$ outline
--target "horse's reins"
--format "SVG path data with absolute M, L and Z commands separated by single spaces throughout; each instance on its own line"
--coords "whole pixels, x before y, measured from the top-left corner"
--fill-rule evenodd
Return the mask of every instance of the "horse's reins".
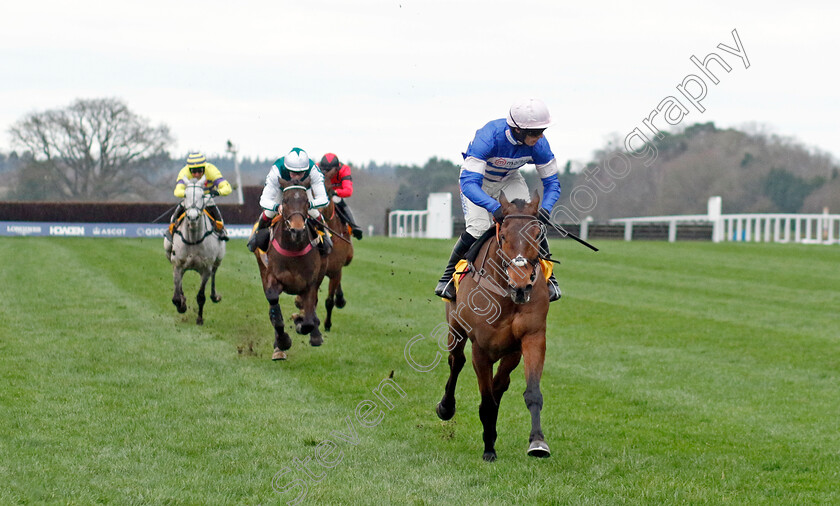
M 476 284 L 502 297 L 507 297 L 508 293 L 497 284 L 496 282 L 492 281 L 485 276 L 479 274 L 485 272 L 484 268 L 489 254 L 490 246 L 489 244 L 484 253 L 481 263 L 481 267 L 477 271 L 473 266 L 472 275 L 476 282 Z M 499 246 L 499 250 L 501 250 L 500 245 Z M 498 237 L 497 239 L 497 245 L 498 243 Z
M 195 245 L 199 244 L 204 241 L 207 237 L 213 233 L 215 228 L 215 220 L 209 213 L 206 208 L 202 209 L 197 206 L 192 206 L 188 207 L 185 207 L 185 213 L 190 209 L 199 209 L 203 220 L 204 214 L 211 220 L 211 225 L 208 230 L 201 238 L 196 241 L 188 241 L 181 232 L 177 227 L 174 232 L 174 233 L 180 236 L 185 244 L 190 245 Z M 203 194 L 204 188 L 201 189 Z M 194 187 L 191 184 L 190 187 Z M 202 199 L 204 198 L 202 195 Z
M 528 215 L 522 214 L 518 215 L 514 214 L 515 215 L 508 215 L 504 217 L 505 220 L 510 219 L 527 219 L 539 222 L 541 228 L 542 228 L 542 224 L 536 216 L 532 215 Z M 495 225 L 496 229 L 496 238 L 498 243 L 501 249 L 500 230 L 500 223 L 497 222 Z M 561 262 L 556 260 L 551 259 L 550 255 L 545 257 L 538 257 L 538 260 L 542 259 L 548 261 L 558 264 Z M 542 235 L 546 233 L 542 230 L 541 230 Z
M 161 219 L 167 215 L 171 214 L 172 212 L 179 204 L 175 204 L 162 214 L 153 220 L 151 223 L 156 223 Z
M 485 272 L 485 266 L 490 250 L 490 244 L 484 253 L 479 270 L 474 268 L 472 274 L 477 284 L 502 297 L 507 297 L 508 293 L 497 283 L 480 274 Z M 503 219 L 519 219 L 538 220 L 534 215 L 518 214 L 508 215 Z M 495 238 L 497 243 L 497 247 L 500 253 L 505 254 L 501 247 L 502 243 L 500 235 L 500 224 L 496 222 L 496 229 Z M 540 257 L 531 262 L 534 268 L 531 277 L 532 283 L 537 275 L 537 269 Z M 517 259 L 510 260 L 510 262 L 502 258 L 502 268 L 505 270 L 510 263 L 516 265 Z M 560 262 L 547 258 L 545 259 L 559 264 Z M 517 265 L 517 267 L 523 267 L 524 265 Z M 522 261 L 527 261 L 523 257 Z
M 275 250 L 281 255 L 289 257 L 296 257 L 306 255 L 312 248 L 311 240 L 307 240 L 307 245 L 299 250 L 289 250 L 281 247 L 276 237 L 273 237 L 271 243 Z M 297 210 L 286 215 L 284 212 L 283 219 L 283 223 L 287 229 L 291 230 L 289 219 L 296 215 L 301 216 L 305 222 L 310 218 L 304 213 Z M 284 193 L 288 190 L 296 189 L 307 190 L 306 186 L 298 185 L 292 185 L 282 189 L 283 193 Z M 307 232 L 307 236 L 309 235 L 307 226 L 305 229 Z

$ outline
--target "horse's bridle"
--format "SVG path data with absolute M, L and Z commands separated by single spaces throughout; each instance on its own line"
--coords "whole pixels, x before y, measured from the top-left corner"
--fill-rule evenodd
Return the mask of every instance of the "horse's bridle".
M 530 277 L 530 282 L 533 283 L 536 278 L 537 272 L 536 268 L 539 262 L 539 252 L 537 257 L 532 260 L 525 259 L 521 254 L 512 259 L 508 259 L 502 247 L 503 238 L 500 234 L 501 224 L 496 223 L 496 239 L 499 246 L 500 257 L 502 255 L 501 265 L 504 272 L 507 273 L 507 269 L 511 264 L 519 268 L 525 267 L 529 262 L 532 266 L 532 273 Z M 541 234 L 546 233 L 541 222 L 540 224 L 537 217 L 533 215 L 521 214 L 513 214 L 504 216 L 504 220 L 513 219 L 525 219 L 537 221 L 541 230 Z M 510 278 L 507 283 L 510 285 Z
M 286 214 L 284 205 L 283 219 L 284 217 L 284 224 L 286 228 L 291 229 L 290 218 L 297 215 L 301 216 L 304 220 L 305 223 L 308 218 L 307 214 L 300 211 L 296 211 Z M 285 195 L 286 191 L 294 189 L 300 189 L 306 191 L 307 189 L 306 187 L 299 185 L 294 185 L 286 187 L 282 190 Z
M 201 201 L 204 205 L 204 194 L 203 196 L 204 189 L 199 186 L 200 185 L 194 184 L 189 184 L 187 190 L 195 191 L 200 190 L 202 194 Z M 204 214 L 204 206 L 198 207 L 200 206 L 193 204 L 195 205 L 185 206 L 184 207 L 185 212 L 191 209 L 197 209 L 200 217 Z M 185 216 L 188 218 L 189 220 L 189 216 Z M 198 200 L 197 198 L 193 200 Z
M 184 206 L 184 216 L 188 223 L 194 223 L 198 221 L 190 218 L 188 211 L 192 209 L 196 209 L 200 219 L 204 219 L 205 215 L 207 215 L 208 219 L 212 219 L 204 206 L 191 205 L 189 206 Z M 210 226 L 204 234 L 203 236 L 194 241 L 190 241 L 182 234 L 180 230 L 175 229 L 175 234 L 179 235 L 184 243 L 188 245 L 194 245 L 199 244 L 205 240 L 209 235 L 213 233 L 214 227 Z M 185 191 L 196 191 L 200 190 L 202 194 L 201 199 L 202 204 L 205 204 L 204 188 L 196 184 L 189 184 Z

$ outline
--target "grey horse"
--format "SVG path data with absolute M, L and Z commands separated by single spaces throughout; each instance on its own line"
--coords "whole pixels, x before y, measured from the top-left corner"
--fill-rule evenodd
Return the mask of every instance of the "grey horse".
M 198 272 L 201 276 L 201 283 L 197 296 L 198 310 L 197 325 L 203 325 L 203 309 L 205 301 L 205 288 L 207 281 L 211 279 L 211 300 L 218 303 L 222 297 L 216 293 L 215 280 L 216 272 L 226 252 L 226 245 L 214 232 L 215 227 L 205 208 L 211 196 L 204 194 L 205 176 L 199 179 L 191 179 L 186 186 L 183 206 L 185 210 L 185 217 L 173 232 L 172 241 L 164 237 L 164 248 L 173 268 L 174 290 L 172 301 L 180 314 L 186 312 L 187 306 L 182 286 L 182 279 L 185 271 L 190 270 Z

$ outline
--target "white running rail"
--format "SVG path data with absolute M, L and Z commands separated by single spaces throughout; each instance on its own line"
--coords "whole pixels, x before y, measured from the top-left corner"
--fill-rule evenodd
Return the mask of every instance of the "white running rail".
M 793 243 L 814 244 L 840 244 L 840 214 L 782 214 L 778 213 L 756 214 L 722 214 L 716 219 L 710 219 L 709 215 L 658 216 L 615 219 L 609 222 L 625 225 L 624 238 L 628 241 L 632 239 L 633 224 L 650 223 L 667 223 L 669 227 L 669 242 L 675 242 L 677 233 L 677 227 L 681 224 L 712 224 L 713 228 L 712 238 L 714 242 L 728 241 Z

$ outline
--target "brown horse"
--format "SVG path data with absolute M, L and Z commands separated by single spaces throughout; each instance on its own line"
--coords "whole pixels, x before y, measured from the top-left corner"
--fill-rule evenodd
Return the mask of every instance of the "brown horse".
M 327 314 L 324 324 L 324 329 L 330 331 L 332 323 L 331 319 L 333 307 L 342 308 L 347 304 L 341 284 L 343 267 L 348 265 L 352 262 L 354 252 L 350 232 L 347 225 L 343 223 L 336 209 L 336 205 L 332 200 L 335 191 L 330 187 L 328 191 L 330 198 L 330 204 L 321 211 L 328 227 L 334 231 L 332 252 L 328 255 L 326 275 L 329 279 L 328 294 L 325 301 Z M 326 181 L 330 180 L 332 173 L 339 169 L 333 169 L 324 175 Z
M 536 191 L 529 204 L 519 198 L 510 203 L 502 196 L 500 201 L 505 216 L 494 237 L 482 245 L 470 272 L 461 280 L 455 301 L 447 302 L 446 310 L 449 327 L 448 341 L 450 373 L 443 397 L 435 410 L 442 420 L 451 420 L 456 408 L 455 389 L 458 376 L 465 362 L 464 349 L 467 337 L 472 343 L 472 361 L 477 377 L 481 398 L 479 414 L 483 427 L 484 461 L 496 460 L 495 443 L 497 435 L 496 427 L 500 400 L 510 384 L 510 374 L 524 356 L 526 384 L 524 399 L 531 416 L 528 456 L 548 457 L 550 452 L 541 429 L 540 417 L 543 401 L 540 384 L 545 355 L 546 319 L 549 305 L 547 288 L 539 259 L 539 243 L 543 230 L 536 218 L 539 207 L 539 197 Z M 493 374 L 494 363 L 499 362 L 498 370 Z
M 282 193 L 282 216 L 272 226 L 270 243 L 266 252 L 255 251 L 265 295 L 270 306 L 269 317 L 275 331 L 274 353 L 271 360 L 281 360 L 286 358 L 284 351 L 291 347 L 291 339 L 284 329 L 283 317 L 278 303 L 281 292 L 296 295 L 295 304 L 303 313 L 293 316 L 297 334 L 310 334 L 310 345 L 321 346 L 323 339 L 319 328 L 320 322 L 316 314 L 318 288 L 326 272 L 326 262 L 312 242 L 311 230 L 307 223 L 308 211 L 310 206 L 306 188 L 310 182 L 308 177 L 300 182 L 290 182 L 280 179 Z

